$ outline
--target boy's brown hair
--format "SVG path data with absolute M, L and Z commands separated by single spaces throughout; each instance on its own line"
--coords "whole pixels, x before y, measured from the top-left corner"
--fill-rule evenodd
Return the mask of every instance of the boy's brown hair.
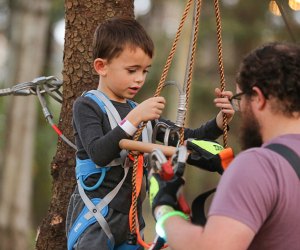
M 153 57 L 154 49 L 153 41 L 149 36 L 145 30 L 135 19 L 131 18 L 118 17 L 114 17 L 105 21 L 98 26 L 94 34 L 93 47 L 93 60 L 100 58 L 105 59 L 109 61 L 118 56 L 124 49 L 127 45 L 133 49 L 139 47 L 151 58 Z

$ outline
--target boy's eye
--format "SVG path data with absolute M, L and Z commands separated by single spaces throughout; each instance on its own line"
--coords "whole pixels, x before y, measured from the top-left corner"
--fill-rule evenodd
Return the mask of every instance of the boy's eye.
M 134 73 L 138 70 L 135 69 L 127 69 L 130 74 Z
M 139 70 L 137 69 L 127 69 L 128 73 L 131 74 L 135 73 Z M 149 69 L 145 69 L 144 71 L 143 69 L 143 74 L 147 74 L 149 71 Z

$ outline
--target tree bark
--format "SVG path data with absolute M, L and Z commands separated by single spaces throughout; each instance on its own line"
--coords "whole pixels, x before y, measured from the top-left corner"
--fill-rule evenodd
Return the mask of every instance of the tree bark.
M 0 249 L 12 250 L 29 249 L 30 236 L 32 229 L 30 219 L 32 192 L 32 170 L 33 160 L 34 138 L 36 123 L 36 99 L 33 97 L 12 97 L 9 105 L 7 129 L 4 158 L 4 165 L 2 175 L 1 185 L 0 220 Z M 12 2 L 11 19 L 9 58 L 8 76 L 7 81 L 11 83 L 15 83 L 29 81 L 40 75 L 44 66 L 46 41 L 49 22 L 50 0 L 19 0 Z
M 92 59 L 92 40 L 94 31 L 98 24 L 105 20 L 114 16 L 134 16 L 134 9 L 133 0 L 86 0 L 82 1 L 74 0 L 65 0 L 65 18 L 66 28 L 65 33 L 63 81 L 63 102 L 59 122 L 59 126 L 66 136 L 72 140 L 73 138 L 72 121 L 72 107 L 74 100 L 86 90 L 97 87 L 98 77 L 93 70 Z M 66 249 L 66 241 L 65 222 L 66 212 L 70 196 L 73 191 L 75 184 L 75 151 L 59 139 L 56 154 L 51 165 L 51 173 L 53 178 L 52 195 L 49 210 L 47 215 L 41 223 L 36 244 L 36 249 L 47 250 L 45 249 L 54 250 Z

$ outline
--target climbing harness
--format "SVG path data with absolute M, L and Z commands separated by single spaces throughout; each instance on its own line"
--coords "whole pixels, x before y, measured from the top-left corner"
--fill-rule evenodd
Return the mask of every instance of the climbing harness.
M 76 219 L 68 233 L 68 250 L 72 250 L 81 234 L 91 225 L 97 222 L 108 237 L 110 249 L 119 250 L 124 249 L 129 249 L 126 244 L 116 247 L 114 238 L 109 226 L 105 218 L 107 214 L 109 204 L 115 196 L 116 196 L 125 180 L 129 170 L 130 160 L 127 156 L 126 150 L 122 150 L 119 158 L 115 159 L 106 166 L 98 166 L 90 159 L 81 160 L 76 157 L 76 175 L 78 190 L 81 197 L 85 205 L 83 210 Z M 85 191 L 93 191 L 99 188 L 105 177 L 105 176 L 112 166 L 118 166 L 120 165 L 123 167 L 124 173 L 122 180 L 117 184 L 115 188 L 111 191 L 102 199 L 89 199 Z M 92 90 L 83 94 L 83 96 L 91 99 L 97 103 L 103 113 L 107 114 L 111 128 L 112 129 L 116 127 L 122 121 L 119 114 L 107 96 L 103 93 L 97 90 Z M 151 137 L 151 122 L 148 122 L 146 129 L 143 130 L 142 135 L 142 140 L 148 142 Z M 95 174 L 101 174 L 95 185 L 91 186 L 86 186 L 84 182 L 88 177 Z M 132 101 L 128 100 L 128 102 L 133 109 L 137 105 Z M 139 162 L 144 162 L 141 158 Z
M 62 104 L 62 95 L 59 89 L 62 85 L 62 81 L 60 81 L 57 77 L 51 76 L 42 76 L 35 79 L 29 82 L 20 83 L 10 88 L 0 89 L 0 96 L 12 95 L 16 96 L 20 96 L 37 95 L 37 96 L 42 107 L 43 114 L 47 121 L 51 126 L 53 130 L 57 133 L 59 137 L 71 147 L 76 150 L 76 146 L 67 138 L 55 124 L 53 121 L 53 117 L 47 106 L 45 98 L 46 93 L 48 95 L 58 102 Z

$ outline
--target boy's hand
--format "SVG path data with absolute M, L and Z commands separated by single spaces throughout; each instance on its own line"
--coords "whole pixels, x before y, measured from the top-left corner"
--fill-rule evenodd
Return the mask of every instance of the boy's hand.
M 216 88 L 215 91 L 216 98 L 214 100 L 215 106 L 221 109 L 221 110 L 217 115 L 216 119 L 218 127 L 221 129 L 223 128 L 223 114 L 226 114 L 227 118 L 227 121 L 229 124 L 232 119 L 235 112 L 229 101 L 229 98 L 234 94 L 230 91 L 228 91 L 220 92 L 222 91 L 218 88 Z
M 166 102 L 164 97 L 158 96 L 160 97 L 152 97 L 144 101 L 136 106 L 126 117 L 126 119 L 130 121 L 133 125 L 137 127 L 140 123 L 144 121 L 148 121 L 158 119 L 161 115 L 165 106 L 165 102 Z

